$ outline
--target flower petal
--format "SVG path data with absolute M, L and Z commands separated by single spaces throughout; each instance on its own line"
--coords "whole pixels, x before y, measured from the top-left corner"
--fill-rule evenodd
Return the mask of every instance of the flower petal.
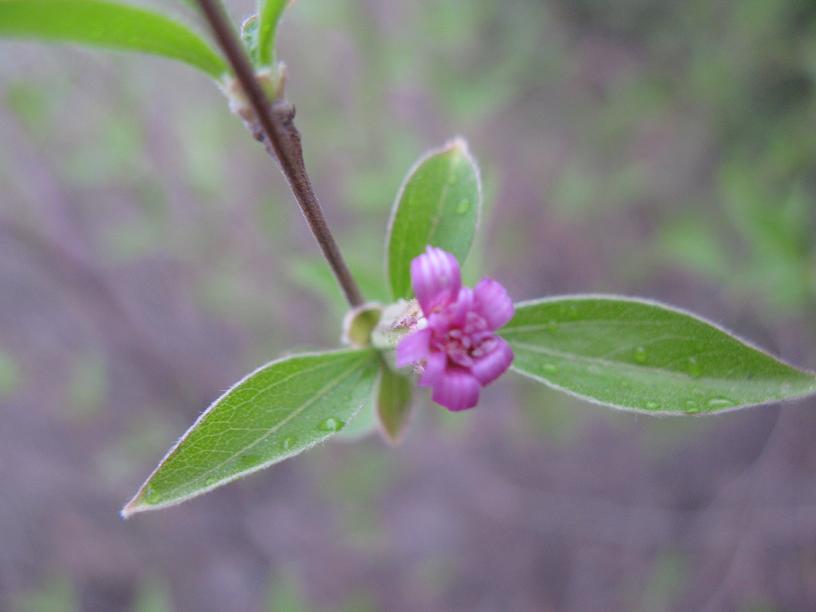
M 458 411 L 474 407 L 478 402 L 480 387 L 479 383 L 470 373 L 463 369 L 448 368 L 433 387 L 432 400 L 453 411 Z
M 498 282 L 489 278 L 483 278 L 474 289 L 478 311 L 487 321 L 491 329 L 495 330 L 505 325 L 512 317 L 514 313 L 514 307 L 512 301 L 504 287 Z
M 430 387 L 435 385 L 445 373 L 445 369 L 447 364 L 447 357 L 445 353 L 439 352 L 432 352 L 429 355 L 423 372 L 418 384 L 424 387 Z
M 439 248 L 428 246 L 426 252 L 413 259 L 411 263 L 411 269 L 412 287 L 419 303 L 427 317 L 435 308 L 444 306 L 457 297 L 461 284 L 461 277 L 459 265 L 455 257 Z
M 397 367 L 404 367 L 424 359 L 428 356 L 430 349 L 429 345 L 431 337 L 431 330 L 426 328 L 411 333 L 402 338 L 397 346 L 395 355 Z
M 448 308 L 445 313 L 447 316 L 449 326 L 461 327 L 465 323 L 467 315 L 474 308 L 474 290 L 468 287 L 462 287 L 459 291 L 457 296 L 455 296 L 455 300 Z
M 511 347 L 503 338 L 495 337 L 496 347 L 489 353 L 475 362 L 471 368 L 472 375 L 484 386 L 489 384 L 505 372 L 513 361 L 514 355 Z

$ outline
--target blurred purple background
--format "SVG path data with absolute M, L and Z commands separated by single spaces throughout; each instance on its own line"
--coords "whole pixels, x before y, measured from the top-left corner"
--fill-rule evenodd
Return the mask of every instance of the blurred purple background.
M 276 167 L 229 113 L 218 89 L 186 67 L 155 59 L 36 44 L 1 42 L 0 64 L 0 610 L 320 611 L 783 611 L 816 609 L 816 402 L 811 400 L 700 419 L 660 419 L 609 411 L 508 376 L 486 392 L 478 410 L 451 416 L 421 395 L 405 444 L 393 450 L 374 437 L 356 445 L 334 443 L 175 508 L 120 521 L 118 511 L 173 442 L 214 397 L 247 371 L 285 351 L 338 345 L 342 301 Z M 816 266 L 814 198 L 816 191 L 816 6 L 805 0 L 580 1 L 396 0 L 300 0 L 287 16 L 280 39 L 309 166 L 324 208 L 369 298 L 382 297 L 383 230 L 403 172 L 426 149 L 462 133 L 482 165 L 489 210 L 472 268 L 498 277 L 517 299 L 567 292 L 610 292 L 654 298 L 698 312 L 802 367 L 816 368 Z M 228 3 L 238 18 L 251 12 L 251 2 Z M 183 3 L 153 2 L 183 12 Z

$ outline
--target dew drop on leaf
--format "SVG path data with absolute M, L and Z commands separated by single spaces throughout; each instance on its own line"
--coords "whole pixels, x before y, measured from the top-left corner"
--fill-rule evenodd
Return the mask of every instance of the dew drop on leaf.
M 282 446 L 284 450 L 288 450 L 292 448 L 295 444 L 297 440 L 294 436 L 288 436 L 282 440 Z
M 214 477 L 208 477 L 205 481 L 205 487 L 211 487 L 215 485 L 218 481 L 217 477 L 212 476 Z
M 238 459 L 238 464 L 241 469 L 248 469 L 260 463 L 261 459 L 260 455 L 254 454 L 247 454 L 241 455 Z
M 543 370 L 548 373 L 553 374 L 558 372 L 558 367 L 555 365 L 551 363 L 545 363 L 541 366 Z
M 334 417 L 330 417 L 322 421 L 317 428 L 323 431 L 336 432 L 341 430 L 345 426 L 345 422 L 340 419 Z
M 456 212 L 461 215 L 466 214 L 470 207 L 470 203 L 467 199 L 463 199 L 457 204 Z
M 730 400 L 724 397 L 715 397 L 707 400 L 707 405 L 709 408 L 716 409 L 728 407 L 733 405 L 734 403 Z
M 143 497 L 145 502 L 149 504 L 156 504 L 159 500 L 159 494 L 152 486 L 148 485 L 144 493 Z
M 646 349 L 642 347 L 637 347 L 634 353 L 634 359 L 636 363 L 641 364 L 645 364 L 647 360 L 647 356 Z
M 646 402 L 646 408 L 650 410 L 657 410 L 660 406 L 660 404 L 656 401 L 650 400 Z
M 701 408 L 697 400 L 691 399 L 685 401 L 684 406 L 684 411 L 688 414 L 695 414 L 700 412 Z
M 557 322 L 554 320 L 550 320 L 546 325 L 546 330 L 551 333 L 557 331 L 558 327 Z
M 696 357 L 693 356 L 688 359 L 688 365 L 689 375 L 694 378 L 699 378 L 702 374 L 702 369 Z

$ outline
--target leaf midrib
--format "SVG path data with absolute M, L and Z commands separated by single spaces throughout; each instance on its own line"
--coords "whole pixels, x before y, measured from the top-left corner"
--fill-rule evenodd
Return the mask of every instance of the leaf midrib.
M 563 352 L 538 345 L 532 345 L 510 340 L 511 346 L 535 353 L 545 354 L 571 362 L 581 364 L 585 363 L 599 365 L 611 368 L 620 368 L 632 372 L 646 372 L 650 374 L 673 379 L 684 382 L 701 382 L 725 384 L 745 383 L 742 381 L 704 376 L 697 378 L 677 371 L 649 366 L 629 363 L 622 361 L 613 361 L 602 358 L 586 356 Z M 760 378 L 753 381 L 764 380 L 773 380 L 765 378 Z

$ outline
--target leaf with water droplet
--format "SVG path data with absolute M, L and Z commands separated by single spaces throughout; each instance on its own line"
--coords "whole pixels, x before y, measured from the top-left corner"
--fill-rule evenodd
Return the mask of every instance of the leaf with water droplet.
M 317 426 L 320 431 L 337 432 L 343 429 L 345 422 L 339 418 L 333 417 L 329 417 L 323 421 Z
M 699 378 L 702 374 L 702 368 L 696 356 L 692 356 L 688 358 L 688 369 L 689 375 L 695 378 Z
M 715 397 L 709 399 L 706 403 L 709 408 L 715 410 L 729 407 L 734 405 L 734 402 L 726 398 L 722 397 Z
M 400 189 L 393 208 L 387 238 L 387 274 L 393 298 L 411 298 L 410 262 L 430 244 L 455 254 L 460 264 L 464 264 L 474 238 L 480 214 L 482 194 L 478 166 L 463 139 L 455 139 L 442 147 L 428 152 L 411 168 Z
M 288 357 L 263 366 L 236 384 L 207 409 L 169 452 L 121 514 L 126 517 L 137 512 L 173 505 L 200 494 L 208 489 L 228 482 L 302 452 L 339 431 L 371 396 L 380 363 L 379 355 L 373 350 L 346 350 Z
M 799 398 L 816 392 L 816 374 L 793 367 L 713 324 L 688 313 L 650 301 L 612 296 L 567 296 L 517 304 L 515 317 L 500 333 L 511 345 L 515 353 L 514 370 L 557 388 L 601 404 L 647 413 L 676 414 L 710 413 L 786 399 Z

